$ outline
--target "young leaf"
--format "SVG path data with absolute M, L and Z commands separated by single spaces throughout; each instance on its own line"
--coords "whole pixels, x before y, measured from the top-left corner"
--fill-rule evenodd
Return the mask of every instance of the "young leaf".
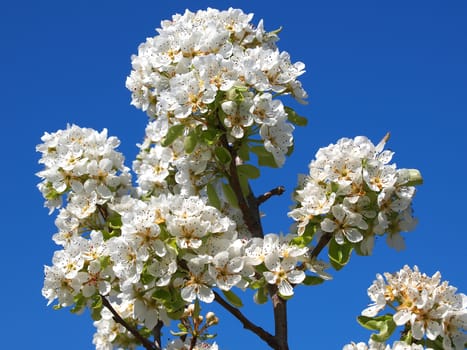
M 345 266 L 349 262 L 351 254 L 353 249 L 350 243 L 347 242 L 341 245 L 337 243 L 334 239 L 331 239 L 328 250 L 328 255 L 330 259 L 331 263 L 336 270 L 339 270 Z
M 254 301 L 258 304 L 263 304 L 267 302 L 268 301 L 268 297 L 265 288 L 263 287 L 264 288 L 259 288 L 256 292 L 254 296 Z
M 166 147 L 170 145 L 179 137 L 183 134 L 185 127 L 184 125 L 180 124 L 170 127 L 169 129 L 166 136 L 162 142 L 161 143 L 162 146 Z
M 317 285 L 323 283 L 324 281 L 325 280 L 320 277 L 316 276 L 306 276 L 305 281 L 304 279 L 303 284 L 308 286 L 313 285 Z
M 392 334 L 397 327 L 393 319 L 392 313 L 380 316 L 375 317 L 359 316 L 357 319 L 358 323 L 367 329 L 372 330 L 378 331 L 380 333 L 372 334 L 371 339 L 378 342 L 384 342 L 389 339 Z
M 243 175 L 247 177 L 247 178 L 254 179 L 258 178 L 260 175 L 260 170 L 256 167 L 252 165 L 248 164 L 244 164 L 237 166 L 237 170 L 240 175 Z
M 248 161 L 250 158 L 250 154 L 249 156 L 250 150 L 247 142 L 243 142 L 237 151 L 238 156 L 244 161 Z
M 232 291 L 231 290 L 227 291 L 222 290 L 223 294 L 229 302 L 229 303 L 238 308 L 243 306 L 242 300 Z
M 232 160 L 230 153 L 226 148 L 222 147 L 219 147 L 215 148 L 215 155 L 218 161 L 223 164 L 226 165 Z
M 287 114 L 288 119 L 291 123 L 296 125 L 299 126 L 306 126 L 308 122 L 308 120 L 304 117 L 299 115 L 291 108 L 286 106 L 284 108 Z
M 207 189 L 207 193 L 210 206 L 211 205 L 218 209 L 222 208 L 221 207 L 221 205 L 220 200 L 214 187 L 211 183 L 208 183 L 206 189 Z
M 184 149 L 187 154 L 188 154 L 192 153 L 196 146 L 198 141 L 198 138 L 196 134 L 197 133 L 191 132 L 185 137 L 184 142 Z
M 237 207 L 238 207 L 237 197 L 236 197 L 235 193 L 231 187 L 230 185 L 223 183 L 222 185 L 224 194 L 227 199 L 232 206 Z

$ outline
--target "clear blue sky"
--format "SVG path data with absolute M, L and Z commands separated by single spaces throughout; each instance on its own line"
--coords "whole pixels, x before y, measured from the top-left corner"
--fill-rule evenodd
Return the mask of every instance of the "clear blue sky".
M 296 131 L 296 151 L 284 169 L 268 173 L 265 180 L 254 184 L 257 194 L 277 185 L 285 185 L 290 194 L 272 200 L 264 207 L 267 232 L 286 231 L 290 222 L 285 216 L 298 171 L 304 173 L 316 150 L 344 136 L 366 135 L 376 142 L 389 130 L 392 136 L 388 146 L 396 152 L 395 159 L 399 167 L 420 168 L 425 180 L 415 199 L 414 208 L 420 222 L 416 231 L 406 235 L 407 250 L 398 253 L 387 248 L 384 241 L 379 241 L 372 257 L 354 257 L 348 267 L 334 275 L 334 280 L 318 287 L 298 287 L 295 298 L 289 303 L 291 349 L 338 349 L 351 340 L 368 340 L 369 333 L 358 326 L 354 319 L 369 301 L 365 293 L 377 272 L 397 271 L 405 264 L 418 264 L 421 270 L 430 274 L 440 269 L 444 278 L 467 293 L 466 264 L 467 230 L 465 225 L 467 192 L 465 182 L 467 171 L 466 143 L 467 89 L 467 2 L 461 0 L 443 1 L 359 1 L 338 0 L 332 1 L 184 1 L 107 1 L 4 1 L 0 10 L 1 116 L 0 148 L 2 153 L 1 178 L 3 198 L 1 211 L 3 246 L 0 256 L 2 271 L 0 295 L 3 302 L 0 331 L 3 349 L 74 350 L 92 349 L 93 326 L 88 315 L 75 316 L 66 311 L 53 311 L 41 295 L 44 264 L 49 264 L 56 247 L 50 237 L 55 231 L 53 220 L 42 206 L 42 197 L 35 187 L 38 180 L 34 175 L 39 169 L 35 147 L 44 131 L 54 131 L 72 123 L 100 130 L 107 126 L 110 134 L 120 137 L 128 166 L 137 151 L 135 144 L 141 140 L 146 122 L 146 115 L 130 106 L 130 93 L 124 88 L 125 79 L 130 70 L 130 56 L 161 21 L 186 8 L 196 9 L 238 7 L 255 14 L 254 23 L 263 18 L 268 31 L 283 26 L 279 47 L 307 65 L 307 71 L 301 80 L 310 97 L 309 106 L 293 106 L 310 120 L 308 127 Z M 218 342 L 222 349 L 267 349 L 228 315 L 221 314 Z M 271 312 L 269 305 L 244 309 L 258 323 L 270 326 Z

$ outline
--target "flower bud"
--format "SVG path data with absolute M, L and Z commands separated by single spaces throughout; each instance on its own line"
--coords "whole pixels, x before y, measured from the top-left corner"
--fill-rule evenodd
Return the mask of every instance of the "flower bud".
M 423 179 L 421 174 L 419 170 L 415 169 L 401 169 L 399 170 L 398 171 L 398 183 L 404 185 L 410 186 L 414 186 L 423 184 Z

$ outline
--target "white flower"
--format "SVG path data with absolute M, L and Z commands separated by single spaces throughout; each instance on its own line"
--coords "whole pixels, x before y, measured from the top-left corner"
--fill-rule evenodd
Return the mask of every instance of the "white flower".
M 224 124 L 230 129 L 231 129 L 230 134 L 234 137 L 238 139 L 242 138 L 244 135 L 244 129 L 252 125 L 254 120 L 249 110 L 252 104 L 251 100 L 245 100 L 240 103 L 236 103 L 235 101 L 227 101 L 223 102 L 221 106 L 223 111 L 225 114 Z
M 242 278 L 241 273 L 244 265 L 243 258 L 239 256 L 231 257 L 228 251 L 222 251 L 217 254 L 213 257 L 212 264 L 209 265 L 209 273 L 213 279 L 215 279 L 217 285 L 220 289 L 225 290 L 229 290 L 240 282 Z
M 300 62 L 292 63 L 289 54 L 278 49 L 276 45 L 277 37 L 276 33 L 265 33 L 262 20 L 256 27 L 250 23 L 253 15 L 244 13 L 236 8 L 223 11 L 208 9 L 173 16 L 170 21 L 163 21 L 157 35 L 139 46 L 137 55 L 132 56 L 132 70 L 126 82 L 126 86 L 132 93 L 132 104 L 145 111 L 150 117 L 163 118 L 161 133 L 152 128 L 153 142 L 158 142 L 166 135 L 169 128 L 183 120 L 183 124 L 191 127 L 206 126 L 215 117 L 227 127 L 230 136 L 234 139 L 241 139 L 256 126 L 268 125 L 261 131 L 265 148 L 274 155 L 277 164 L 282 165 L 289 147 L 292 145 L 292 127 L 285 121 L 287 117 L 281 102 L 271 97 L 277 93 L 282 95 L 289 94 L 303 102 L 307 95 L 298 79 L 304 72 L 304 65 Z M 223 114 L 217 109 L 220 104 Z
M 455 294 L 456 288 L 449 286 L 447 282 L 441 282 L 441 276 L 439 272 L 430 277 L 419 272 L 416 266 L 412 269 L 406 266 L 395 274 L 385 273 L 386 282 L 381 275 L 377 275 L 377 279 L 368 290 L 368 294 L 374 303 L 361 313 L 366 316 L 374 318 L 387 304 L 397 310 L 393 317 L 395 325 L 409 327 L 414 339 L 420 340 L 426 337 L 431 340 L 435 340 L 439 335 L 443 340 L 444 347 L 449 348 L 461 339 L 465 340 L 465 336 L 458 338 L 461 333 L 458 329 L 465 329 L 467 322 L 467 297 L 463 294 Z
M 269 284 L 276 284 L 280 294 L 286 297 L 294 294 L 292 285 L 300 284 L 306 277 L 304 272 L 296 268 L 297 259 L 293 258 L 285 258 L 279 261 L 277 252 L 276 254 L 273 253 L 268 255 L 264 263 L 269 270 L 262 273 Z
M 189 279 L 185 282 L 181 291 L 181 296 L 185 301 L 190 302 L 194 301 L 196 298 L 203 302 L 207 303 L 211 303 L 214 299 L 214 294 L 210 286 L 212 285 L 212 279 L 207 272 L 203 264 L 188 263 L 189 270 Z
M 345 242 L 344 237 L 351 243 L 355 243 L 359 242 L 364 238 L 360 230 L 365 230 L 369 227 L 360 214 L 346 211 L 342 205 L 337 205 L 332 207 L 332 212 L 334 219 L 325 218 L 321 223 L 321 229 L 326 232 L 333 233 L 335 239 L 338 244 L 342 244 Z

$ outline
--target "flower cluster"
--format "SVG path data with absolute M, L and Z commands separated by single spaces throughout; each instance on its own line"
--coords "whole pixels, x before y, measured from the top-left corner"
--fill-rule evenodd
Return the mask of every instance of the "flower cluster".
M 330 233 L 338 244 L 351 243 L 357 245 L 361 253 L 370 254 L 373 248 L 375 235 L 388 234 L 387 241 L 389 245 L 401 250 L 405 245 L 399 232 L 411 231 L 417 223 L 412 214 L 411 203 L 416 190 L 411 184 L 421 179 L 417 170 L 397 169 L 395 164 L 389 164 L 393 155 L 391 151 L 383 150 L 387 136 L 376 147 L 367 137 L 359 136 L 353 139 L 343 138 L 336 143 L 320 149 L 309 166 L 310 173 L 296 193 L 297 207 L 288 213 L 297 223 L 297 232 L 301 236 L 309 226 L 315 226 L 320 234 Z
M 370 340 L 368 344 L 362 342 L 356 343 L 353 342 L 344 346 L 342 350 L 422 350 L 426 349 L 421 345 L 417 344 L 408 344 L 402 341 L 396 341 L 391 345 Z
M 169 145 L 165 147 L 161 145 L 162 136 L 163 128 L 162 130 L 158 119 L 149 123 L 146 128 L 146 132 L 145 141 L 140 146 L 140 152 L 137 158 L 133 163 L 133 169 L 137 176 L 137 181 L 141 194 L 149 194 L 154 195 L 172 193 L 178 193 L 186 196 L 198 194 L 215 176 L 218 169 L 216 163 L 215 155 L 211 147 L 202 143 L 198 143 L 189 153 L 185 151 L 184 142 L 181 138 L 176 139 Z
M 86 307 L 95 308 L 101 298 L 107 298 L 131 323 L 149 330 L 160 321 L 168 324 L 186 304 L 197 300 L 208 303 L 214 300 L 214 288 L 229 292 L 233 287 L 261 289 L 263 294 L 257 298 L 258 303 L 265 300 L 267 285 L 276 285 L 280 294 L 286 298 L 294 294 L 294 286 L 304 282 L 307 271 L 321 280 L 331 278 L 323 271 L 327 267 L 323 263 L 309 257 L 309 250 L 294 243 L 295 235 L 280 236 L 272 233 L 260 238 L 249 238 L 244 234 L 239 238 L 236 222 L 242 223 L 230 206 L 226 210 L 224 198 L 220 201 L 222 208 L 229 216 L 207 203 L 207 197 L 173 194 L 175 187 L 169 185 L 159 194 L 131 187 L 127 170 L 123 165 L 123 158 L 113 149 L 119 144 L 115 138 L 107 138 L 106 132 L 98 133 L 89 129 L 72 126 L 67 129 L 43 136 L 44 143 L 37 147 L 45 154 L 41 160 L 47 168 L 37 174 L 44 179 L 39 188 L 53 189 L 66 204 L 60 209 L 56 222 L 58 231 L 53 238 L 62 248 L 54 253 L 52 266 L 46 266 L 43 293 L 50 303 L 57 299 L 59 307 L 72 306 L 76 313 Z M 97 332 L 94 340 L 97 347 L 103 349 L 109 344 L 131 340 L 105 309 L 101 308 L 96 319 Z M 182 173 L 176 170 L 174 177 Z M 111 165 L 105 165 L 112 159 Z
M 38 186 L 46 200 L 46 206 L 52 210 L 61 206 L 62 202 L 62 195 L 72 189 L 74 195 L 67 199 L 70 203 L 70 209 L 77 218 L 84 218 L 95 210 L 96 206 L 110 201 L 113 197 L 126 191 L 130 183 L 130 177 L 127 169 L 123 163 L 124 158 L 122 154 L 114 150 L 120 143 L 116 137 L 108 137 L 106 128 L 100 133 L 92 129 L 82 128 L 75 125 L 70 125 L 64 130 L 60 130 L 53 134 L 45 133 L 42 139 L 43 143 L 37 146 L 36 150 L 43 154 L 38 163 L 44 164 L 45 169 L 36 174 L 43 180 Z
M 163 21 L 157 35 L 139 46 L 138 54 L 132 57 L 132 71 L 126 82 L 127 88 L 132 91 L 132 104 L 156 118 L 160 127 L 160 136 L 165 137 L 170 127 L 183 124 L 187 129 L 215 127 L 225 128 L 230 143 L 245 138 L 258 131 L 266 150 L 272 154 L 279 166 L 283 164 L 287 152 L 292 143 L 293 126 L 287 122 L 287 114 L 281 101 L 274 99 L 274 95 L 290 94 L 302 102 L 307 96 L 297 78 L 304 73 L 304 64 L 300 62 L 292 64 L 288 53 L 279 51 L 275 44 L 277 33 L 265 33 L 262 20 L 256 28 L 250 23 L 252 15 L 233 8 L 226 11 L 211 9 L 194 13 L 187 10 L 183 15 L 174 15 L 171 21 Z
M 461 293 L 456 293 L 457 289 L 445 281 L 441 282 L 441 275 L 438 271 L 431 277 L 421 273 L 416 265 L 413 269 L 405 265 L 399 272 L 393 274 L 385 273 L 384 277 L 378 274 L 376 279 L 368 290 L 368 294 L 373 303 L 361 313 L 367 317 L 374 317 L 387 306 L 398 311 L 392 316 L 394 323 L 398 326 L 405 326 L 408 330 L 411 338 L 420 341 L 425 337 L 432 341 L 442 338 L 442 348 L 448 350 L 464 349 L 464 345 L 467 341 L 467 296 Z

